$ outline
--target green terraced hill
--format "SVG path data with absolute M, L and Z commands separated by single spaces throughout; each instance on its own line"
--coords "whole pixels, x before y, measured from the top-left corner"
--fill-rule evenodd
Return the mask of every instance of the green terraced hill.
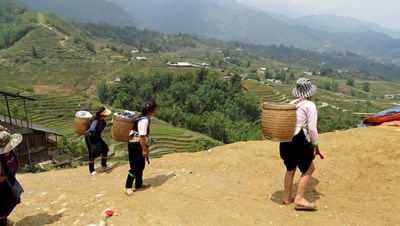
M 74 155 L 80 154 L 86 157 L 86 151 L 83 136 L 75 134 L 73 124 L 75 112 L 87 108 L 93 114 L 100 104 L 81 95 L 74 93 L 54 93 L 56 94 L 24 92 L 20 94 L 37 99 L 28 103 L 29 119 L 35 124 L 47 127 L 62 134 L 71 142 L 75 144 L 75 148 L 80 150 L 73 150 Z M 159 157 L 166 154 L 178 152 L 187 152 L 200 151 L 204 150 L 212 144 L 212 146 L 220 145 L 221 143 L 201 134 L 172 126 L 165 122 L 155 118 L 152 120 L 151 135 L 155 140 L 155 144 L 150 148 L 152 157 Z M 126 154 L 127 148 L 125 142 L 118 142 L 113 140 L 110 127 L 109 125 L 104 132 L 103 137 L 110 146 L 114 155 L 120 156 Z M 11 92 L 22 92 L 16 88 L 7 90 Z M 111 117 L 106 119 L 110 125 Z M 22 103 L 15 102 L 16 106 Z M 110 108 L 115 112 L 119 110 Z M 2 114 L 6 114 L 6 112 L 0 112 Z
M 267 102 L 286 102 L 288 101 L 287 97 L 276 89 L 271 86 L 255 81 L 249 80 L 248 80 L 243 80 L 242 83 L 245 90 L 256 95 L 257 98 L 259 99 L 260 103 Z

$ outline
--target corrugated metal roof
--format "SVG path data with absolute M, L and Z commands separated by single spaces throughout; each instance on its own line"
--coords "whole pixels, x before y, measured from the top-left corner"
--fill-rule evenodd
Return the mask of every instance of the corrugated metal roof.
M 40 131 L 56 135 L 62 136 L 64 135 L 60 133 L 50 129 L 46 127 L 35 124 L 29 124 L 29 127 L 26 121 L 14 118 L 11 117 L 11 121 L 10 123 L 10 118 L 8 116 L 0 115 L 0 124 L 5 127 L 9 129 L 12 133 L 19 133 L 24 134 L 31 133 L 33 129 L 34 130 Z

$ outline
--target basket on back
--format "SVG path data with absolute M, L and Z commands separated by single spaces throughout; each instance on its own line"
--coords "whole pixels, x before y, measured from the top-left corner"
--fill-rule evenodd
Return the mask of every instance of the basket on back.
M 124 142 L 128 142 L 129 138 L 129 132 L 133 129 L 134 119 L 135 121 L 134 112 L 133 114 L 129 113 L 130 114 L 122 113 L 115 113 L 113 116 L 112 122 L 112 126 L 111 130 L 112 136 L 115 141 Z
M 264 102 L 262 109 L 262 121 L 261 119 L 263 137 L 268 140 L 279 141 L 283 142 L 286 141 L 291 141 L 294 134 L 296 123 L 296 104 L 280 103 L 274 103 Z
M 89 122 L 92 117 L 91 113 L 87 111 L 79 111 L 75 114 L 74 123 L 74 129 L 75 133 L 80 135 L 84 135 L 85 133 L 89 128 Z

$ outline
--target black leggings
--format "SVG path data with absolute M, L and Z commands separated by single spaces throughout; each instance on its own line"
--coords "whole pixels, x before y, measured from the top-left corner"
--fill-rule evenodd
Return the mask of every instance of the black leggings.
M 13 210 L 16 206 L 17 205 L 10 205 L 1 203 L 0 208 L 1 208 L 0 213 L 0 226 L 6 226 L 7 224 L 7 218 L 8 216 Z
M 145 167 L 145 158 L 143 157 L 142 148 L 140 144 L 141 143 L 128 143 L 128 152 L 130 168 L 127 178 L 125 188 L 132 188 L 133 183 L 135 180 L 135 188 L 138 189 L 142 187 L 143 181 L 143 171 Z
M 97 153 L 96 155 L 93 155 L 90 148 L 90 142 L 88 137 L 86 135 L 85 137 L 85 142 L 87 146 L 89 156 L 88 160 L 88 164 L 90 173 L 93 173 L 91 172 L 95 171 L 94 164 L 95 158 L 99 157 L 101 154 L 101 166 L 106 167 L 107 165 L 108 155 L 109 149 L 107 145 L 103 139 L 101 137 L 100 140 L 102 151 L 101 153 Z

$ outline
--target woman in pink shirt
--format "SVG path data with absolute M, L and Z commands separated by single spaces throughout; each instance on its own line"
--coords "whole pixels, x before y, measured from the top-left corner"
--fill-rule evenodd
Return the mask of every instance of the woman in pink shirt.
M 295 132 L 291 142 L 280 142 L 280 155 L 283 160 L 287 170 L 284 179 L 284 198 L 283 203 L 288 204 L 294 202 L 296 205 L 295 209 L 313 211 L 317 210 L 315 205 L 304 198 L 305 192 L 315 168 L 313 162 L 314 156 L 318 154 L 322 159 L 323 157 L 319 151 L 318 146 L 319 144 L 317 126 L 317 119 L 318 119 L 316 106 L 313 102 L 309 100 L 311 96 L 315 94 L 317 88 L 310 81 L 309 79 L 302 77 L 296 81 L 296 85 L 292 92 L 293 96 L 297 98 L 289 103 L 296 104 L 297 109 L 296 112 L 297 119 Z M 299 179 L 296 196 L 292 197 L 293 180 L 297 167 L 299 168 L 302 174 Z

